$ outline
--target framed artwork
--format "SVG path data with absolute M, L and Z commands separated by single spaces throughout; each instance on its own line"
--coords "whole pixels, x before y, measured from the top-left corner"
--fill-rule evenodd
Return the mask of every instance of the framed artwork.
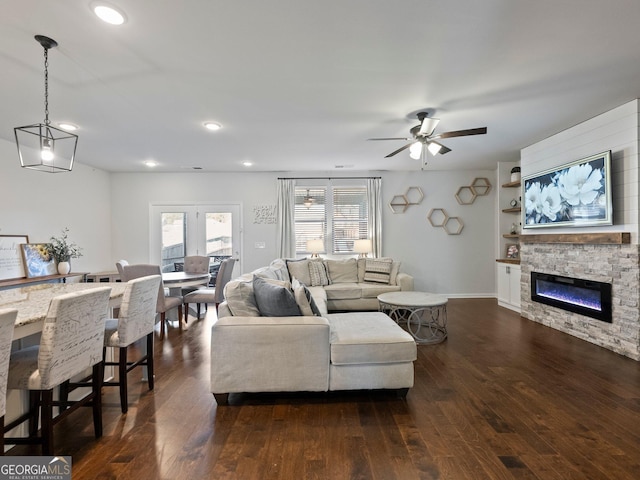
M 0 280 L 4 280 L 24 278 L 25 274 L 24 263 L 22 257 L 20 244 L 28 243 L 28 235 L 0 235 Z
M 516 244 L 508 244 L 506 247 L 506 258 L 512 258 L 514 259 L 519 258 L 519 246 Z
M 607 151 L 596 155 L 566 164 L 560 167 L 523 178 L 524 198 L 522 207 L 523 217 L 523 228 L 557 227 L 599 225 L 613 225 L 611 177 L 611 152 Z
M 55 260 L 48 252 L 48 243 L 42 243 L 32 244 L 28 243 L 21 245 L 24 262 L 24 265 L 27 278 L 37 277 L 57 274 L 57 268 Z

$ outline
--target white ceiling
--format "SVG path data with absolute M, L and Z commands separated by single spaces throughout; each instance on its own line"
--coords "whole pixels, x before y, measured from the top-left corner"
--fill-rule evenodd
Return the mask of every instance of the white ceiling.
M 49 106 L 51 122 L 67 121 L 80 125 L 77 162 L 115 172 L 147 171 L 142 161 L 152 158 L 160 163 L 156 171 L 181 171 L 200 166 L 205 171 L 242 171 L 245 159 L 254 162 L 253 171 L 307 171 L 389 170 L 419 170 L 421 163 L 410 159 L 407 151 L 387 160 L 384 156 L 402 145 L 403 141 L 371 142 L 367 138 L 407 136 L 417 120 L 409 115 L 427 108 L 442 120 L 436 132 L 488 126 L 487 135 L 442 140 L 453 152 L 430 158 L 428 169 L 494 168 L 497 161 L 518 161 L 519 149 L 640 96 L 640 0 L 278 0 L 266 1 L 162 0 L 110 1 L 125 11 L 129 21 L 120 28 L 101 23 L 92 13 L 88 0 L 0 0 L 0 93 L 1 97 L 0 138 L 14 142 L 13 127 L 44 121 L 43 49 L 32 37 L 38 33 L 54 38 L 60 45 L 49 53 Z M 213 134 L 201 126 L 207 119 L 221 122 L 225 128 Z

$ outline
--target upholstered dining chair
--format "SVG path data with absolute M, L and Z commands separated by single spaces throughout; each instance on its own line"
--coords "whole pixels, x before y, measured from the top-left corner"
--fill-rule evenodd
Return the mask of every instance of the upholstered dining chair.
M 158 291 L 156 309 L 156 313 L 160 314 L 160 320 L 161 338 L 164 338 L 165 332 L 166 312 L 174 308 L 178 308 L 179 329 L 182 330 L 183 312 L 183 296 L 173 296 L 165 295 L 165 291 L 164 286 L 161 281 Z M 153 275 L 162 275 L 160 265 L 144 264 L 125 265 L 123 269 L 125 279 L 129 281 L 133 279 Z
M 161 276 L 155 275 L 134 279 L 127 282 L 120 309 L 118 319 L 107 319 L 105 327 L 104 348 L 103 358 L 105 366 L 118 366 L 118 381 L 104 381 L 104 386 L 119 386 L 121 407 L 122 413 L 127 413 L 128 409 L 127 388 L 127 374 L 137 366 L 147 366 L 149 391 L 154 389 L 153 343 L 158 290 L 161 284 Z M 136 361 L 128 361 L 128 348 L 146 335 L 146 352 Z M 118 361 L 106 361 L 106 347 L 118 349 Z
M 41 444 L 43 455 L 53 455 L 54 449 L 53 426 L 81 406 L 92 406 L 95 438 L 102 436 L 102 414 L 101 391 L 103 379 L 103 367 L 102 358 L 104 338 L 104 327 L 109 305 L 110 287 L 99 287 L 94 289 L 60 295 L 52 299 L 44 323 L 39 345 L 25 348 L 11 353 L 7 389 L 29 390 L 29 411 L 7 425 L 4 431 L 9 431 L 24 422 L 29 421 L 29 437 L 5 437 L 5 442 L 11 444 Z M 65 401 L 65 409 L 53 418 L 53 406 L 61 406 L 62 402 L 53 400 L 53 389 L 92 368 L 91 392 L 78 401 Z M 40 435 L 38 437 L 38 413 L 41 419 Z
M 127 280 L 124 276 L 124 266 L 129 265 L 128 261 L 127 261 L 123 259 L 117 262 L 116 263 L 116 267 L 120 277 L 121 282 L 126 282 Z
M 17 316 L 18 310 L 14 309 L 0 309 L 0 455 L 4 455 L 4 418 L 6 411 L 7 380 L 11 348 L 15 321 Z
M 186 316 L 188 317 L 189 307 L 189 303 L 197 303 L 197 319 L 200 318 L 200 304 L 214 303 L 217 311 L 219 305 L 224 299 L 224 288 L 231 278 L 235 262 L 235 258 L 227 258 L 221 263 L 216 282 L 215 287 L 211 288 L 201 288 L 184 296 Z
M 185 256 L 184 259 L 183 271 L 186 273 L 193 273 L 200 274 L 209 273 L 210 257 L 206 256 Z M 191 286 L 193 287 L 182 287 L 182 294 L 183 296 L 189 293 L 198 289 L 198 287 Z

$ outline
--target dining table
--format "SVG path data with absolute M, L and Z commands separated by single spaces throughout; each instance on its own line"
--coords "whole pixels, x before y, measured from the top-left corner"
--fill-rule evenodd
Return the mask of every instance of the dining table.
M 169 289 L 170 295 L 177 296 L 181 295 L 181 289 L 185 287 L 190 287 L 202 285 L 207 285 L 210 278 L 210 273 L 193 273 L 181 271 L 182 272 L 166 272 L 162 273 L 162 278 L 164 286 Z

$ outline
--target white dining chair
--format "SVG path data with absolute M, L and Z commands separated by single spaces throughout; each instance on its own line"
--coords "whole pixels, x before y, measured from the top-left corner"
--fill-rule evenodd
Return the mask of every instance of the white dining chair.
M 102 436 L 102 412 L 101 391 L 103 380 L 103 364 L 102 360 L 105 322 L 109 306 L 110 287 L 100 287 L 93 289 L 60 295 L 52 299 L 44 322 L 40 344 L 15 351 L 11 355 L 7 385 L 7 389 L 27 390 L 30 396 L 29 411 L 7 425 L 4 431 L 9 431 L 24 422 L 29 421 L 29 437 L 5 437 L 5 442 L 11 444 L 41 444 L 43 455 L 53 455 L 54 449 L 53 426 L 81 406 L 91 406 L 93 410 L 93 422 L 96 439 Z M 60 402 L 53 399 L 53 389 L 83 373 L 92 368 L 91 391 L 80 400 Z M 53 417 L 53 406 L 65 406 L 57 416 Z M 38 415 L 41 420 L 40 436 L 38 434 Z M 70 383 L 74 389 L 76 384 Z
M 218 273 L 215 287 L 212 288 L 208 287 L 199 289 L 184 296 L 185 312 L 185 323 L 189 310 L 189 303 L 197 303 L 197 319 L 200 319 L 200 308 L 201 304 L 207 304 L 211 303 L 215 304 L 217 312 L 218 305 L 224 300 L 224 288 L 231 278 L 235 262 L 235 258 L 227 258 L 221 264 Z
M 153 344 L 158 290 L 161 283 L 161 276 L 154 275 L 134 279 L 127 282 L 120 309 L 118 319 L 107 319 L 105 327 L 104 348 L 103 358 L 105 366 L 118 366 L 118 379 L 103 382 L 105 386 L 119 386 L 121 409 L 123 414 L 128 412 L 128 400 L 127 375 L 130 371 L 139 366 L 147 366 L 149 391 L 154 389 L 154 379 Z M 136 361 L 128 361 L 129 347 L 146 336 L 146 351 Z M 118 348 L 118 361 L 106 361 L 106 348 Z
M 10 355 L 15 322 L 18 313 L 18 309 L 0 309 L 0 455 L 4 455 L 4 418 L 6 413 L 7 393 L 7 381 Z

